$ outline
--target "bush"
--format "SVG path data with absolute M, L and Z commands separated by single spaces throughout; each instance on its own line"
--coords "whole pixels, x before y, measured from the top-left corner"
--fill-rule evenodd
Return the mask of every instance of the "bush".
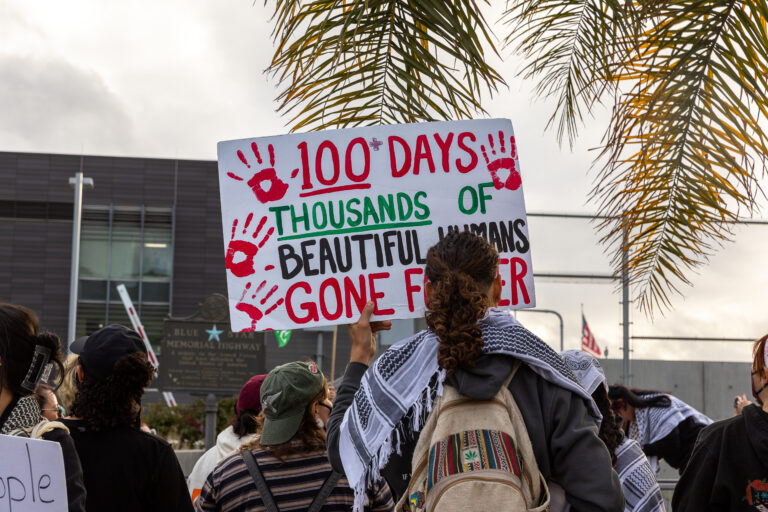
M 156 430 L 158 435 L 168 440 L 176 449 L 189 448 L 202 448 L 204 443 L 205 403 L 201 397 L 189 404 L 168 407 L 163 403 L 151 404 L 143 408 L 143 421 Z M 234 405 L 237 397 L 219 399 L 217 406 L 216 436 L 225 429 L 234 415 Z

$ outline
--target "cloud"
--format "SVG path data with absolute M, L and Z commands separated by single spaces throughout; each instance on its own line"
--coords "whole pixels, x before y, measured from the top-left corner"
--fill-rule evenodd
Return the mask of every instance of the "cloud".
M 82 147 L 85 152 L 98 148 L 99 154 L 118 150 L 132 143 L 132 123 L 119 99 L 96 73 L 79 68 L 65 61 L 42 58 L 33 58 L 16 55 L 0 55 L 0 111 L 4 113 L 0 118 L 0 137 L 8 146 L 2 149 L 30 151 L 71 151 L 73 147 Z

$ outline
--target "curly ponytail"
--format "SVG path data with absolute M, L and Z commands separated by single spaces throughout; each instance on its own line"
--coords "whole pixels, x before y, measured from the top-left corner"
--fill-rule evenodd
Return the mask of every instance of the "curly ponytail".
M 429 301 L 426 319 L 428 327 L 439 337 L 438 364 L 450 374 L 460 367 L 473 367 L 482 353 L 481 330 L 477 322 L 483 317 L 487 306 L 487 291 L 497 276 L 498 252 L 482 238 L 469 232 L 452 231 L 427 252 L 425 273 L 433 289 Z
M 611 407 L 611 403 L 608 396 L 608 393 L 603 385 L 599 385 L 592 394 L 593 399 L 603 417 L 600 427 L 599 436 L 609 451 L 614 468 L 616 464 L 616 451 L 623 438 L 622 432 L 614 417 Z

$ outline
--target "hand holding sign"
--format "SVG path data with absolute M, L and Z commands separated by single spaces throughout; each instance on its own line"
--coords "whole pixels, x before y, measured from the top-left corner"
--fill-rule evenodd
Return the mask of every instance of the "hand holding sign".
M 376 344 L 374 333 L 383 330 L 390 330 L 392 326 L 392 321 L 378 321 L 370 322 L 375 306 L 373 301 L 367 303 L 361 312 L 357 322 L 348 325 L 348 328 L 351 342 L 350 355 L 350 362 L 359 362 L 369 366 L 376 350 Z

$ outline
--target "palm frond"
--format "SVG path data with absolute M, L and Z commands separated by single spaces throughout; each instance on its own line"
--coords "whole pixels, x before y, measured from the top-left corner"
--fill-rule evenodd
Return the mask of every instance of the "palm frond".
M 631 281 L 637 284 L 636 299 L 647 313 L 670 306 L 669 292 L 678 292 L 679 284 L 690 284 L 688 274 L 706 261 L 714 246 L 729 239 L 731 223 L 755 207 L 758 174 L 765 171 L 765 158 L 768 153 L 768 138 L 759 121 L 768 114 L 768 36 L 765 21 L 768 5 L 765 1 L 684 0 L 655 3 L 653 12 L 647 13 L 635 52 L 624 64 L 615 78 L 628 92 L 619 97 L 601 156 L 604 162 L 591 196 L 600 203 L 600 214 L 609 217 L 600 224 L 604 241 L 615 249 L 614 265 L 620 269 L 622 257 L 626 251 Z
M 280 80 L 279 109 L 289 116 L 292 130 L 337 128 L 386 123 L 415 122 L 469 117 L 481 109 L 481 95 L 486 92 L 492 93 L 504 80 L 487 62 L 486 47 L 495 52 L 492 35 L 475 0 L 448 2 L 437 0 L 317 0 L 306 2 L 295 0 L 278 0 L 274 11 L 276 49 L 270 69 Z
M 636 14 L 632 3 L 618 0 L 526 0 L 509 2 L 502 19 L 512 29 L 504 42 L 525 58 L 526 64 L 519 73 L 526 79 L 537 80 L 536 96 L 556 99 L 556 107 L 546 126 L 557 125 L 557 136 L 561 144 L 566 135 L 571 146 L 585 117 L 606 92 L 616 87 L 613 78 L 615 65 L 624 61 L 633 44 Z

